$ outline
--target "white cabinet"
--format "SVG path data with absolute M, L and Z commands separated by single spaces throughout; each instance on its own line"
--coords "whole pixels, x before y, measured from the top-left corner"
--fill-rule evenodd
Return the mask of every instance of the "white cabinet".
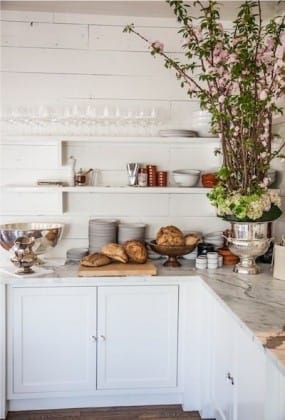
M 215 305 L 213 323 L 212 377 L 212 394 L 214 410 L 214 417 L 218 420 L 264 420 L 265 416 L 265 355 L 262 347 L 246 329 L 246 327 L 242 326 L 222 304 L 217 301 Z
M 217 302 L 214 308 L 212 347 L 212 394 L 214 410 L 214 415 L 217 420 L 234 420 L 234 381 L 234 340 L 235 326 L 234 322 L 222 306 L 222 305 Z
M 12 333 L 9 352 L 11 380 L 9 390 L 11 394 L 50 392 L 80 390 L 96 390 L 96 341 L 92 338 L 96 336 L 96 288 L 60 287 L 53 287 L 49 288 L 17 288 L 13 289 L 12 307 L 10 325 Z
M 273 358 L 267 357 L 266 360 L 266 403 L 265 420 L 285 420 L 285 377 L 284 373 L 282 374 L 280 369 L 277 365 L 277 361 Z
M 116 286 L 114 287 L 49 287 L 11 288 L 9 319 L 9 329 L 12 333 L 9 340 L 9 397 L 34 398 L 45 397 L 63 392 L 78 392 L 82 395 L 93 393 L 98 389 L 106 389 L 176 387 L 177 380 L 178 286 Z
M 5 346 L 6 338 L 6 298 L 5 300 L 6 293 L 6 289 L 4 284 L 0 284 L 0 419 L 6 418 L 6 344 Z
M 265 402 L 266 398 L 265 387 L 266 382 L 265 375 L 265 353 L 262 345 L 241 326 L 237 325 L 235 332 L 235 349 L 236 371 L 234 375 L 235 377 L 236 395 L 236 407 L 235 420 L 264 420 L 265 416 Z
M 127 287 L 101 287 L 98 291 L 98 389 L 105 389 L 157 387 L 175 387 L 177 383 L 177 334 L 178 312 L 178 288 L 174 286 L 131 286 Z

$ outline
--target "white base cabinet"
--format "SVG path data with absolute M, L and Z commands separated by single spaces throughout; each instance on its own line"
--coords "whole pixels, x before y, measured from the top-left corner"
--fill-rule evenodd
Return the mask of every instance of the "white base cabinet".
M 211 378 L 213 416 L 216 420 L 265 420 L 266 385 L 265 354 L 262 346 L 246 329 L 246 327 L 239 323 L 224 305 L 220 302 L 214 300 L 212 313 L 211 362 L 212 367 Z
M 10 396 L 18 394 L 38 395 L 44 393 L 56 393 L 60 391 L 79 391 L 96 390 L 96 327 L 97 323 L 96 302 L 96 288 L 85 287 L 69 287 L 33 288 L 16 288 L 12 289 L 11 303 L 12 307 L 9 329 L 13 332 L 10 338 L 8 355 L 11 374 L 8 387 Z
M 93 393 L 97 390 L 108 389 L 159 388 L 177 386 L 178 306 L 178 286 L 166 286 L 82 287 L 46 287 L 12 288 L 10 296 L 10 310 L 9 329 L 12 333 L 9 342 L 9 379 L 8 384 L 9 398 L 37 398 L 54 395 L 59 395 L 77 392 L 81 395 Z
M 5 388 L 5 345 L 0 346 L 0 419 L 5 417 L 7 399 L 9 410 L 22 410 L 51 408 L 161 404 L 183 404 L 184 410 L 198 410 L 203 418 L 214 418 L 218 420 L 285 420 L 285 378 L 274 359 L 269 356 L 260 343 L 247 328 L 211 290 L 197 278 L 168 283 L 169 279 L 155 284 L 144 284 L 144 280 L 135 283 L 121 284 L 118 277 L 118 284 L 87 286 L 9 286 L 7 308 L 7 394 Z M 0 288 L 1 340 L 5 341 L 5 287 Z
M 150 287 L 138 286 L 131 286 L 127 287 L 99 287 L 98 292 L 98 389 L 120 389 L 177 387 L 177 343 L 178 309 L 178 288 L 174 286 L 154 286 Z

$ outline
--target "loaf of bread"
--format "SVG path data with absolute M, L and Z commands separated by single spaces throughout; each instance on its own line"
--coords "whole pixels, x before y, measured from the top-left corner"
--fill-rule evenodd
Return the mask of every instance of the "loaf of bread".
M 148 256 L 147 250 L 144 244 L 141 242 L 137 240 L 128 240 L 130 241 L 126 241 L 123 245 L 125 251 L 128 256 L 129 260 L 140 264 L 144 264 L 147 260 Z
M 123 263 L 127 263 L 128 261 L 128 256 L 125 251 L 122 245 L 120 245 L 116 243 L 108 243 L 102 247 L 101 252 L 107 256 L 112 259 Z
M 189 233 L 191 234 L 188 234 L 184 236 L 185 244 L 186 245 L 196 245 L 201 238 L 200 236 L 194 233 Z
M 81 261 L 81 265 L 89 267 L 98 267 L 110 264 L 111 263 L 111 259 L 107 256 L 101 253 L 92 253 L 87 256 L 83 257 Z
M 184 236 L 181 230 L 175 226 L 171 226 L 161 227 L 157 234 L 156 239 L 156 243 L 159 245 L 176 246 L 180 246 L 185 244 Z

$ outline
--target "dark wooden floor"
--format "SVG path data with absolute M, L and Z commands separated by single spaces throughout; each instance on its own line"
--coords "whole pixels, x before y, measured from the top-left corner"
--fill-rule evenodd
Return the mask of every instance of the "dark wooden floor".
M 7 418 L 9 420 L 71 420 L 75 420 L 80 417 L 83 420 L 173 420 L 178 419 L 201 420 L 201 418 L 197 412 L 184 412 L 180 405 L 163 405 L 158 406 L 123 407 L 103 408 L 91 408 L 75 409 L 53 410 L 22 411 L 20 412 L 9 412 Z

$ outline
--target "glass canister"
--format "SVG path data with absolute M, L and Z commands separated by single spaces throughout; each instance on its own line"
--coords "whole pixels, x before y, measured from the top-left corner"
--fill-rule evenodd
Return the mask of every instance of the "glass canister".
M 141 168 L 139 168 L 138 177 L 138 186 L 143 187 L 147 187 L 148 183 L 148 179 L 147 168 L 143 167 Z

